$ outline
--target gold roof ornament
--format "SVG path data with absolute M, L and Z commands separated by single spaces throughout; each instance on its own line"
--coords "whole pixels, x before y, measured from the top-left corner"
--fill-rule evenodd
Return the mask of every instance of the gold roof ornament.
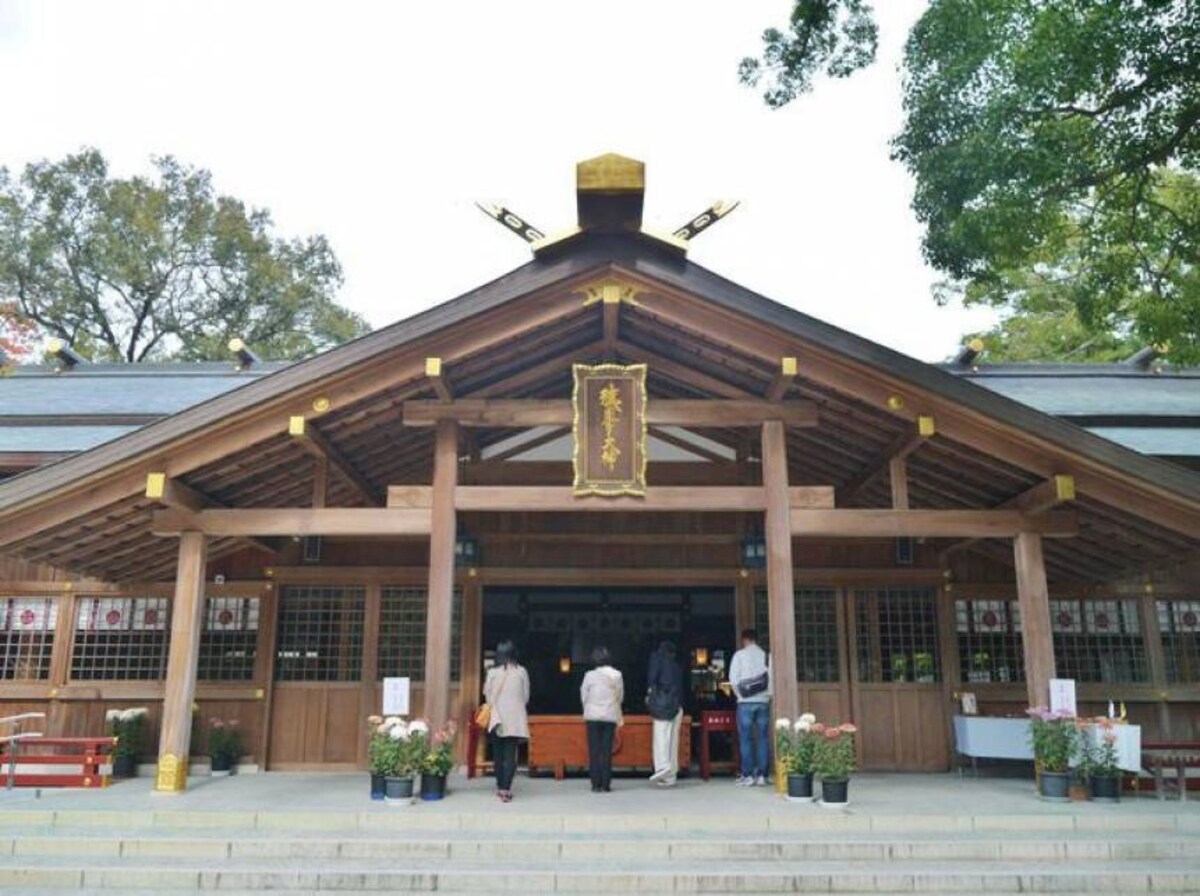
M 739 204 L 734 201 L 717 201 L 671 233 L 651 231 L 642 224 L 645 188 L 645 162 L 615 153 L 607 153 L 576 164 L 577 225 L 560 232 L 548 235 L 508 208 L 497 204 L 477 203 L 478 207 L 507 229 L 531 244 L 535 256 L 582 233 L 631 233 L 650 238 L 685 254 L 690 240 L 724 217 Z

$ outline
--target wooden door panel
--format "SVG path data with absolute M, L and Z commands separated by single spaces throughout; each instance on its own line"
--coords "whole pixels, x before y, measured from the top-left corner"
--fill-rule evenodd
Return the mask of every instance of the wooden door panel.
M 834 724 L 846 721 L 850 718 L 850 714 L 843 702 L 843 695 L 841 686 L 835 683 L 827 686 L 806 686 L 802 684 L 800 690 L 800 703 L 802 712 L 812 712 L 820 722 Z
M 899 767 L 895 741 L 896 707 L 894 695 L 889 688 L 874 688 L 863 684 L 860 688 L 858 703 L 860 714 L 857 722 L 862 750 L 862 767 L 867 770 L 891 770 Z

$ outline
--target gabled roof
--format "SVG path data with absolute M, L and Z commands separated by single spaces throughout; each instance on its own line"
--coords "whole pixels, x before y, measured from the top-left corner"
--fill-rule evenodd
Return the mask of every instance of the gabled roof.
M 596 338 L 587 331 L 595 311 L 584 307 L 554 327 L 537 321 L 538 307 L 529 297 L 578 294 L 585 284 L 607 277 L 640 284 L 650 297 L 627 310 L 633 345 L 655 349 L 664 332 L 655 302 L 694 301 L 753 327 L 765 346 L 790 345 L 800 357 L 802 375 L 808 358 L 814 368 L 835 359 L 849 379 L 869 374 L 871 395 L 848 399 L 827 382 L 804 383 L 801 388 L 849 414 L 833 445 L 797 452 L 797 463 L 813 462 L 812 476 L 823 482 L 838 469 L 850 471 L 871 455 L 904 425 L 904 419 L 883 408 L 886 387 L 909 393 L 914 404 L 953 408 L 961 419 L 958 431 L 946 430 L 945 455 L 967 458 L 978 467 L 978 446 L 961 437 L 970 426 L 996 433 L 997 444 L 1017 445 L 1027 465 L 1006 458 L 983 470 L 968 491 L 947 483 L 949 506 L 987 506 L 979 501 L 1001 501 L 1007 491 L 1039 481 L 1056 457 L 1069 457 L 1097 483 L 1110 481 L 1126 495 L 1170 505 L 1174 519 L 1195 520 L 1195 526 L 1183 525 L 1185 541 L 1172 541 L 1161 550 L 1177 551 L 1200 536 L 1200 474 L 1138 454 L 950 372 L 916 360 L 780 304 L 733 283 L 640 235 L 584 232 L 560 244 L 541 248 L 535 260 L 465 295 L 308 360 L 288 366 L 79 455 L 0 483 L 0 522 L 83 485 L 134 468 L 156 452 L 208 437 L 267 407 L 284 408 L 382 358 L 435 348 L 457 333 L 521 303 L 529 315 L 528 337 L 544 354 L 591 346 Z M 717 325 L 705 329 L 699 324 L 679 336 L 676 355 L 704 368 L 706 378 L 720 387 L 753 392 L 779 362 L 774 347 L 756 352 Z M 472 389 L 485 388 L 500 361 L 495 355 L 480 359 L 470 370 Z M 510 344 L 505 362 L 512 368 L 534 363 L 534 351 Z M 719 365 L 711 356 L 723 347 L 738 355 L 737 364 Z M 371 446 L 372 457 L 396 454 L 394 444 Z M 129 531 L 145 507 L 128 505 Z M 396 397 L 385 397 L 392 424 L 397 423 Z M 563 384 L 546 382 L 542 394 L 553 394 Z M 1146 539 L 1165 530 L 1147 522 Z M 353 428 L 350 411 L 337 424 Z M 226 481 L 213 471 L 210 482 Z M 429 453 L 415 441 L 416 454 Z M 946 478 L 931 467 L 928 476 Z

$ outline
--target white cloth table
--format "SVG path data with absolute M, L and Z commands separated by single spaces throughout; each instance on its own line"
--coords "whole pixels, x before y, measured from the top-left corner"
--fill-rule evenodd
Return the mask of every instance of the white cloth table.
M 1030 737 L 1030 720 L 1025 718 L 1007 718 L 954 715 L 953 720 L 956 752 L 971 759 L 988 758 L 994 759 L 1033 760 L 1033 752 Z M 1141 765 L 1141 729 L 1138 725 L 1117 724 L 1112 729 L 1116 736 L 1117 767 L 1129 772 L 1139 772 Z M 1098 746 L 1103 730 L 1095 724 L 1086 726 L 1086 735 Z

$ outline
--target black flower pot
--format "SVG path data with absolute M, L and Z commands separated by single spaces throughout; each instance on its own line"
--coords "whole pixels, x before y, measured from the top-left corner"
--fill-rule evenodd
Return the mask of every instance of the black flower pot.
M 370 800 L 380 801 L 385 798 L 386 782 L 385 774 L 370 773 Z
M 128 754 L 119 754 L 114 757 L 112 764 L 112 776 L 120 778 L 132 778 L 137 776 L 138 772 L 138 762 L 136 756 Z
M 235 757 L 224 753 L 214 753 L 211 757 L 211 774 L 214 776 L 226 776 L 231 775 Z
M 421 774 L 421 785 L 420 789 L 421 799 L 425 801 L 435 801 L 443 799 L 446 793 L 446 787 L 447 777 L 444 775 L 426 774 Z
M 414 781 L 412 776 L 400 777 L 387 776 L 385 780 L 385 797 L 386 801 L 407 802 L 412 801 L 414 790 Z
M 1039 795 L 1043 800 L 1057 802 L 1070 802 L 1069 794 L 1070 772 L 1049 772 L 1043 770 L 1039 776 Z
M 814 795 L 813 790 L 813 773 L 787 774 L 787 795 L 789 799 L 801 801 L 812 801 Z
M 821 801 L 823 805 L 838 808 L 848 804 L 848 790 L 849 780 L 845 778 L 838 780 L 821 780 Z
M 1121 781 L 1120 776 L 1103 776 L 1091 775 L 1090 780 L 1090 798 L 1095 801 L 1108 802 L 1118 802 L 1120 797 Z

